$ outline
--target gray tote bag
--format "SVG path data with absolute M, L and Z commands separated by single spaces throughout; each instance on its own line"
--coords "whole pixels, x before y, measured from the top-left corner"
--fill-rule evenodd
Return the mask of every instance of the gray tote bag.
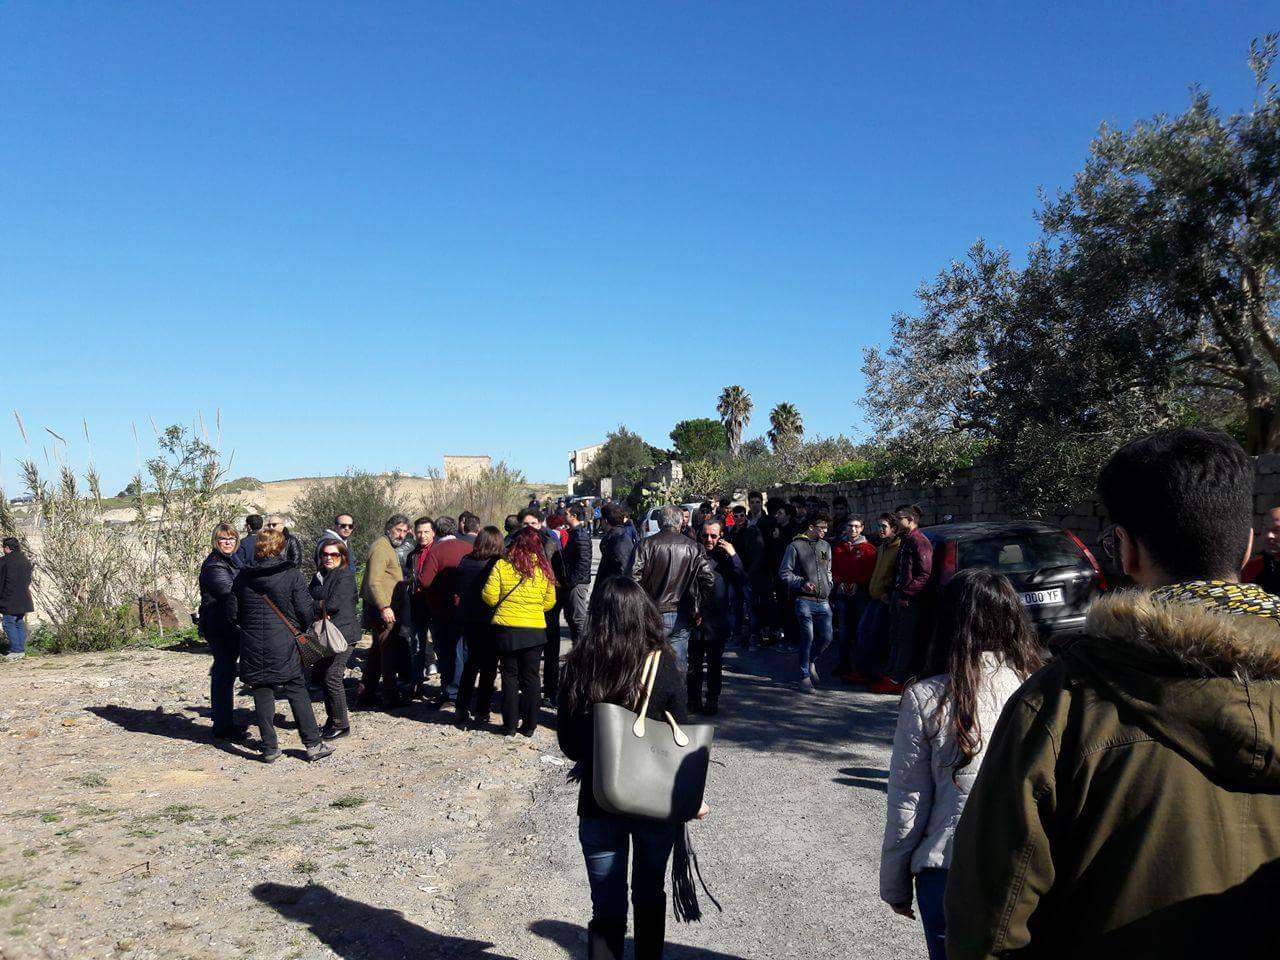
M 596 801 L 605 811 L 618 815 L 681 823 L 695 818 L 703 801 L 714 727 L 708 723 L 680 727 L 668 712 L 661 721 L 646 718 L 661 655 L 656 651 L 646 660 L 641 676 L 643 696 L 637 712 L 615 704 L 600 703 L 593 705 L 593 790 Z

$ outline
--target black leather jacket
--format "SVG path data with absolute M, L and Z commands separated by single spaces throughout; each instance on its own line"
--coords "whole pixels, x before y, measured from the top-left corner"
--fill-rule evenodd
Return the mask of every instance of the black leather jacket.
M 682 611 L 691 616 L 698 612 L 702 599 L 714 589 L 714 575 L 706 553 L 703 547 L 675 530 L 668 529 L 644 540 L 636 547 L 631 573 L 632 579 L 641 585 L 658 606 L 661 613 Z

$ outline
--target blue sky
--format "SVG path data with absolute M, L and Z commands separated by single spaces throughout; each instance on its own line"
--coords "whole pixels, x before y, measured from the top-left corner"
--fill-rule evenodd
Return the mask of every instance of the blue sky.
M 1280 27 L 1274 3 L 877 4 L 791 3 L 129 3 L 6 2 L 0 14 L 0 376 L 5 406 L 19 409 L 37 446 L 25 448 L 7 409 L 0 421 L 0 483 L 14 491 L 17 458 L 40 451 L 42 426 L 72 438 L 71 462 L 83 462 L 82 417 L 108 487 L 121 487 L 138 462 L 130 428 L 220 416 L 236 473 L 274 479 L 361 468 L 424 471 L 447 453 L 492 453 L 540 480 L 563 479 L 567 452 L 624 422 L 661 446 L 676 419 L 713 414 L 720 387 L 741 382 L 756 400 L 748 437 L 762 433 L 776 401 L 796 402 L 811 433 L 858 432 L 861 348 L 884 338 L 892 312 L 912 308 L 914 288 L 979 238 L 1020 251 L 1033 237 L 1037 190 L 1068 184 L 1101 121 L 1117 124 L 1182 109 L 1197 82 L 1227 111 L 1249 103 L 1253 90 L 1245 59 L 1249 38 Z

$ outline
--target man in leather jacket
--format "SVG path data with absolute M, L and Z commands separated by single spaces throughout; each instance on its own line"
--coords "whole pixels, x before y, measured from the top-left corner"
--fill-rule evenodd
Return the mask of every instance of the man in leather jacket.
M 687 663 L 689 635 L 702 599 L 714 589 L 714 574 L 703 546 L 680 533 L 682 518 L 680 508 L 668 504 L 661 508 L 659 520 L 660 532 L 637 545 L 631 572 L 632 579 L 639 583 L 656 603 L 663 618 L 668 638 L 682 665 Z

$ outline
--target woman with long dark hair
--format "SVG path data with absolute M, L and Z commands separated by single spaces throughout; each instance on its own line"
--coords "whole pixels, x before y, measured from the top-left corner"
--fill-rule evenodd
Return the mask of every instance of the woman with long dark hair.
M 621 959 L 627 924 L 628 848 L 633 858 L 630 897 L 635 913 L 634 938 L 636 960 L 654 960 L 661 957 L 665 938 L 666 902 L 664 878 L 674 845 L 683 834 L 683 825 L 614 815 L 599 807 L 593 792 L 593 704 L 610 703 L 636 709 L 641 695 L 641 672 L 652 651 L 661 651 L 653 691 L 645 716 L 661 722 L 668 712 L 680 725 L 688 722 L 687 684 L 657 607 L 641 587 L 629 578 L 615 577 L 606 580 L 590 601 L 587 627 L 566 659 L 560 695 L 557 731 L 562 752 L 576 763 L 575 774 L 581 781 L 578 803 L 579 834 L 591 890 L 592 918 L 588 928 L 588 958 Z M 705 818 L 710 809 L 704 804 L 698 818 Z
M 481 594 L 482 602 L 492 610 L 495 646 L 499 654 L 502 683 L 503 734 L 510 736 L 518 733 L 531 737 L 536 730 L 541 697 L 539 663 L 546 637 L 546 612 L 554 607 L 556 599 L 556 580 L 544 550 L 542 535 L 533 527 L 523 527 L 516 533 L 504 557 L 496 562 L 485 581 Z
M 482 600 L 483 587 L 503 553 L 503 536 L 496 526 L 485 526 L 475 537 L 471 552 L 462 558 L 456 570 L 453 583 L 455 592 L 454 601 L 466 649 L 466 653 L 456 701 L 455 724 L 461 729 L 471 723 L 472 729 L 480 729 L 488 724 L 498 662 L 492 611 Z M 475 696 L 473 714 L 472 707 L 473 692 Z
M 357 588 L 351 568 L 347 545 L 338 539 L 329 538 L 322 541 L 317 548 L 317 570 L 312 579 L 309 590 L 315 603 L 317 618 L 328 618 L 339 630 L 348 644 L 347 650 L 321 660 L 312 667 L 311 681 L 322 686 L 327 720 L 321 730 L 322 739 L 335 740 L 349 735 L 350 723 L 345 687 L 345 674 L 351 652 L 361 639 L 356 617 Z
M 888 781 L 888 810 L 880 869 L 881 898 L 897 913 L 912 919 L 912 879 L 931 960 L 946 960 L 943 903 L 954 832 L 979 769 L 985 745 L 1004 706 L 1030 674 L 1044 664 L 1038 637 L 1018 593 L 1004 575 L 987 568 L 971 568 L 958 572 L 943 591 L 925 679 L 911 684 L 903 692 Z

